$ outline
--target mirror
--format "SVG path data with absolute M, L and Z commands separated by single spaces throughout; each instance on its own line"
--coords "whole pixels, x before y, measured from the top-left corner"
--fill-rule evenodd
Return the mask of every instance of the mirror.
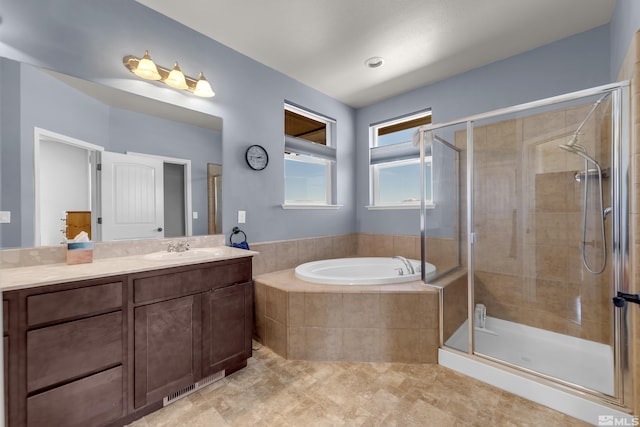
M 91 210 L 94 227 L 94 241 L 101 241 L 101 226 L 96 224 L 109 210 L 103 199 L 101 173 L 94 172 L 101 156 L 109 153 L 126 154 L 128 159 L 153 159 L 160 162 L 164 182 L 161 213 L 162 223 L 153 227 L 163 229 L 173 223 L 184 232 L 164 237 L 209 234 L 209 229 L 208 164 L 222 164 L 222 118 L 214 116 L 8 59 L 0 57 L 0 206 L 0 210 L 10 212 L 10 223 L 0 224 L 0 248 L 15 248 L 57 243 L 41 238 L 52 226 L 62 241 L 63 212 Z M 85 182 L 85 187 L 74 188 L 70 185 L 46 185 L 71 170 L 81 170 L 86 178 L 66 178 L 66 183 Z M 87 205 L 65 207 L 65 197 L 81 193 Z M 129 209 L 123 204 L 126 197 L 120 197 L 115 211 L 121 214 Z M 77 150 L 53 150 L 58 154 L 52 155 L 51 146 L 62 147 Z M 128 237 L 117 236 L 106 240 L 122 240 Z M 178 204 L 178 214 L 168 212 Z M 135 193 L 129 190 L 128 197 L 135 198 Z M 220 210 L 220 201 L 213 206 Z M 190 176 L 186 172 L 190 165 Z

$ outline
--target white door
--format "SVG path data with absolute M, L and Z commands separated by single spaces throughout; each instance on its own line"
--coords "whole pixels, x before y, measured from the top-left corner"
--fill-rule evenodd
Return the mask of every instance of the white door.
M 102 241 L 164 237 L 163 188 L 163 160 L 108 152 L 104 151 L 101 160 L 102 168 L 101 179 L 102 198 Z
M 36 246 L 42 246 L 58 245 L 66 240 L 66 235 L 64 221 L 66 211 L 91 211 L 91 178 L 90 151 L 76 146 L 47 139 L 41 139 L 39 149 L 40 162 L 39 171 L 38 191 L 40 220 L 39 235 L 40 239 L 36 242 Z M 67 236 L 71 239 L 75 236 Z

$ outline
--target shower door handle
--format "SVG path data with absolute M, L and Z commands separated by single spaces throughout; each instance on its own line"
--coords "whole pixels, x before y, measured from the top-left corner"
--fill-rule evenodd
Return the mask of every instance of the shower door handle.
M 617 307 L 621 308 L 625 306 L 626 302 L 632 302 L 640 305 L 640 294 L 631 294 L 625 293 L 618 291 L 617 296 L 612 299 L 613 304 Z

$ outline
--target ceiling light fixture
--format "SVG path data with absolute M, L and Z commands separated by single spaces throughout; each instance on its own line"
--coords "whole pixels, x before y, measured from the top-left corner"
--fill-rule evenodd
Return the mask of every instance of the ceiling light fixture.
M 215 93 L 201 71 L 198 80 L 183 74 L 177 62 L 171 70 L 155 64 L 151 59 L 147 50 L 144 55 L 141 59 L 131 55 L 124 56 L 123 63 L 125 67 L 138 76 L 144 79 L 158 81 L 164 83 L 173 88 L 189 91 L 197 96 L 204 97 L 213 97 Z
M 365 65 L 370 68 L 378 68 L 383 66 L 385 61 L 382 57 L 370 57 L 365 61 Z

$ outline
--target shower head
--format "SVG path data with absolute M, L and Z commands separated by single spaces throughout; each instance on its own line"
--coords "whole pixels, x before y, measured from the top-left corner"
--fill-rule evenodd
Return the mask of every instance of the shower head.
M 598 162 L 592 157 L 588 154 L 584 146 L 574 143 L 572 145 L 568 144 L 562 144 L 558 146 L 560 148 L 566 151 L 577 155 L 588 161 L 592 162 L 600 171 L 600 166 Z
M 575 153 L 576 151 L 575 147 L 574 149 L 575 142 L 572 144 L 569 143 L 565 144 L 560 144 L 558 147 L 566 151 L 571 153 Z M 573 139 L 572 140 L 573 142 Z

